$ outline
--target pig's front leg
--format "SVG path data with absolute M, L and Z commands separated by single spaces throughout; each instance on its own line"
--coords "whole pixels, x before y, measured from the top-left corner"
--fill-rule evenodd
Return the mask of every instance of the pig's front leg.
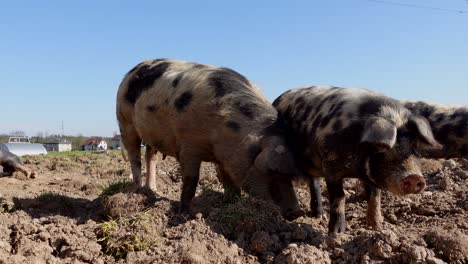
M 368 205 L 366 214 L 366 218 L 367 224 L 376 230 L 380 230 L 382 227 L 383 218 L 381 212 L 381 189 L 380 189 L 376 187 L 365 184 L 365 191 Z
M 320 179 L 319 177 L 313 177 L 313 175 L 309 186 L 310 190 L 310 197 L 311 195 L 310 203 L 311 215 L 312 217 L 316 217 L 318 218 L 322 216 L 323 212 L 322 200 L 321 196 Z
M 345 215 L 345 194 L 343 188 L 343 178 L 336 178 L 332 176 L 325 175 L 328 192 L 329 196 L 330 206 L 329 233 L 329 235 L 334 235 L 338 233 L 344 232 L 346 228 Z

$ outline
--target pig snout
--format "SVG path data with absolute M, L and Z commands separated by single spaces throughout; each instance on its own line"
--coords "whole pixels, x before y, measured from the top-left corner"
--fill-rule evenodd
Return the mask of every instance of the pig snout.
M 424 178 L 422 176 L 415 174 L 407 176 L 400 181 L 400 185 L 402 189 L 405 194 L 413 194 L 420 193 L 426 187 L 426 183 Z

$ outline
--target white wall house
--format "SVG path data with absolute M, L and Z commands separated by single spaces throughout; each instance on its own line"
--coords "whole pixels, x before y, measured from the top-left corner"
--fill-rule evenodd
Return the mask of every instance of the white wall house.
M 47 151 L 56 151 L 60 152 L 67 151 L 71 151 L 72 149 L 72 143 L 69 141 L 61 139 L 55 139 L 57 140 L 52 140 L 49 142 L 43 144 Z
M 101 138 L 99 137 L 91 137 L 93 138 L 89 138 L 82 147 L 82 149 L 86 151 L 99 150 L 106 150 L 108 149 L 107 142 Z

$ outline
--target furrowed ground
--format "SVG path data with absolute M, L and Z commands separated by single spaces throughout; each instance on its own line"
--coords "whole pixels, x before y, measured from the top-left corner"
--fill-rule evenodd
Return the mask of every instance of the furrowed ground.
M 428 187 L 423 194 L 398 197 L 384 192 L 382 205 L 385 221 L 383 231 L 370 231 L 365 224 L 366 202 L 360 197 L 361 187 L 356 180 L 346 179 L 346 215 L 348 230 L 334 240 L 327 237 L 327 220 L 302 217 L 292 222 L 283 220 L 274 206 L 246 197 L 225 200 L 213 166 L 207 163 L 202 165 L 200 181 L 190 216 L 179 216 L 174 209 L 180 194 L 181 180 L 177 163 L 169 157 L 163 161 L 159 158 L 157 166 L 157 192 L 153 193 L 145 189 L 137 188 L 128 183 L 129 164 L 124 162 L 119 151 L 99 154 L 85 152 L 56 155 L 25 157 L 22 161 L 39 173 L 36 179 L 25 179 L 21 174 L 0 178 L 0 263 L 371 263 L 468 263 L 468 160 L 423 160 Z M 308 210 L 309 195 L 306 186 L 298 183 L 297 189 L 302 207 Z M 324 207 L 328 209 L 326 189 L 323 184 Z

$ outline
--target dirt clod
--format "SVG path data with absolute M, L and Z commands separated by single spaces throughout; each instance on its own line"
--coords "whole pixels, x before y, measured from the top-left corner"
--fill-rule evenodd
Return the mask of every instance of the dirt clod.
M 141 212 L 153 205 L 156 200 L 155 195 L 148 189 L 139 187 L 129 186 L 112 195 L 106 195 L 102 196 L 102 203 L 105 213 L 111 218 L 116 218 L 122 216 L 130 215 L 134 213 Z
M 289 246 L 278 255 L 275 260 L 276 264 L 304 264 L 327 263 L 332 263 L 328 253 L 321 250 L 316 247 L 309 245 L 302 244 L 298 245 L 294 244 L 294 246 Z
M 439 257 L 446 261 L 453 262 L 460 261 L 468 261 L 468 235 L 465 234 L 459 231 L 436 229 L 428 232 L 423 236 L 429 246 L 433 247 L 434 251 L 437 255 Z
M 254 252 L 259 253 L 263 253 L 267 251 L 271 247 L 273 243 L 268 233 L 264 231 L 258 231 L 253 234 L 250 243 L 250 249 Z

